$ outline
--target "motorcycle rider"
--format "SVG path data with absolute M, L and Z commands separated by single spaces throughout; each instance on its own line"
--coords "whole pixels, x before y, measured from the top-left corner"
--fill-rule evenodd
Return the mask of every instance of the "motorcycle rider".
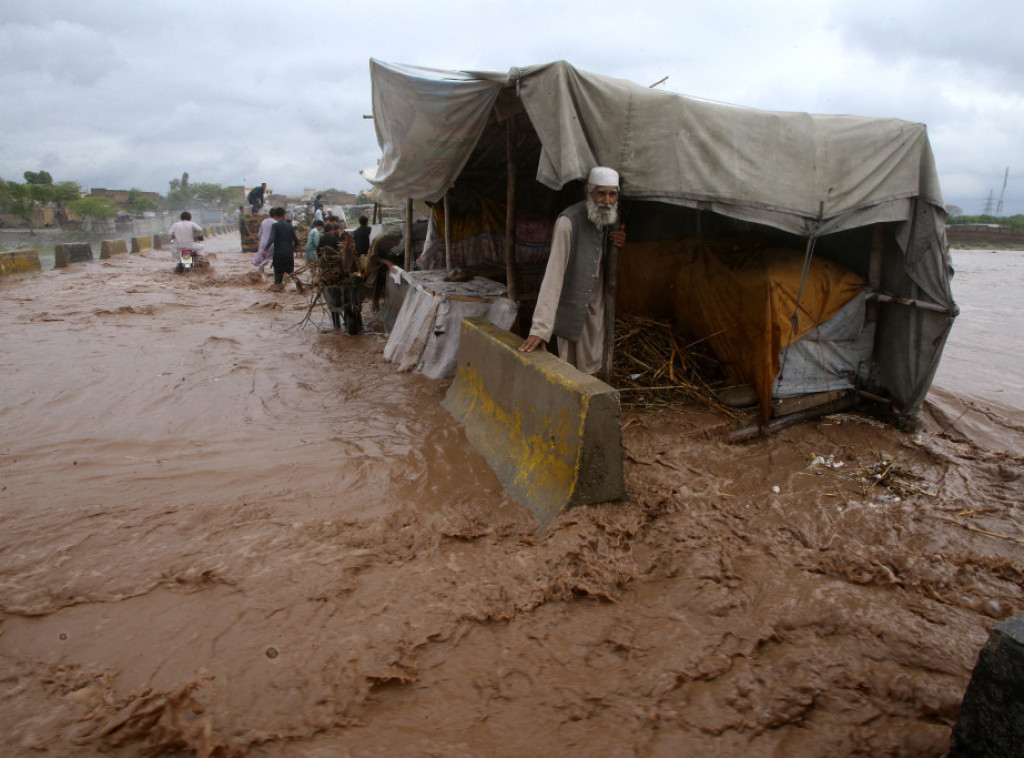
M 193 260 L 197 264 L 203 251 L 200 243 L 204 235 L 203 229 L 191 220 L 191 214 L 187 211 L 183 211 L 180 215 L 180 220 L 172 225 L 169 232 L 172 260 L 177 264 L 175 270 L 178 274 L 184 269 L 181 260 L 181 251 L 187 249 L 193 251 Z

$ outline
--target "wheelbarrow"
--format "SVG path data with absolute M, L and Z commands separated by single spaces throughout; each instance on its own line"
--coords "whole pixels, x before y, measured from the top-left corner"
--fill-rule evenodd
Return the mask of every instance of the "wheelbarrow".
M 340 329 L 343 322 L 348 335 L 358 335 L 362 329 L 362 304 L 368 293 L 368 289 L 362 282 L 357 283 L 330 285 L 324 287 L 324 298 L 335 329 Z

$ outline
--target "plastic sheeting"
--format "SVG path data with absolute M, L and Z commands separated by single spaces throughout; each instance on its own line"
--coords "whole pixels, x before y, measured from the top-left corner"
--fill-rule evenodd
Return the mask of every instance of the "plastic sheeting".
M 517 305 L 507 298 L 504 285 L 477 276 L 468 282 L 444 282 L 446 271 L 404 272 L 400 275 L 407 288 L 404 300 L 384 350 L 385 360 L 397 363 L 400 371 L 412 370 L 434 379 L 454 376 L 457 366 L 460 323 L 463 318 L 482 317 L 506 331 L 513 325 L 517 311 Z
M 793 249 L 759 246 L 757 238 L 693 239 L 627 244 L 619 257 L 617 307 L 623 312 L 670 319 L 692 339 L 708 342 L 732 383 L 754 385 L 766 421 L 770 413 L 773 385 L 781 369 L 782 350 L 827 322 L 863 290 L 864 280 L 846 268 L 820 258 L 813 258 L 804 277 L 804 253 Z M 860 313 L 863 324 L 863 300 Z
M 433 201 L 439 200 L 455 180 L 468 159 L 482 132 L 501 86 L 501 82 L 484 79 L 472 74 L 382 63 L 371 60 L 372 101 L 377 138 L 384 155 L 374 172 L 363 171 L 364 177 L 394 197 Z
M 782 350 L 779 357 L 780 370 L 772 389 L 773 398 L 793 397 L 805 394 L 852 389 L 868 381 L 875 336 L 875 322 L 865 320 L 868 291 L 863 290 L 845 305 L 831 318 Z

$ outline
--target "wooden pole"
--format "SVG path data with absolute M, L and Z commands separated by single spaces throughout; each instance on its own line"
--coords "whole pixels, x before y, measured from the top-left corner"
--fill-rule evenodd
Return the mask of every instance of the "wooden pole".
M 607 229 L 604 233 L 604 270 L 605 326 L 602 372 L 603 380 L 610 385 L 612 378 L 612 370 L 614 353 L 615 333 L 615 301 L 617 285 L 617 258 L 618 248 L 611 242 Z
M 408 198 L 406 202 L 405 217 L 405 271 L 412 271 L 413 267 L 413 198 Z
M 451 191 L 449 188 L 444 195 L 444 230 L 445 252 L 445 268 L 450 271 L 452 268 L 452 245 L 450 203 L 450 195 Z
M 884 232 L 882 224 L 876 223 L 873 230 L 872 244 L 870 252 L 870 257 L 868 277 L 868 287 L 874 293 L 880 293 L 880 287 L 884 241 Z M 870 301 L 867 306 L 866 319 L 872 321 L 877 319 L 878 306 L 874 301 Z
M 508 297 L 514 302 L 519 303 L 519 298 L 516 264 L 516 216 L 517 140 L 517 134 L 515 116 L 510 116 L 507 121 L 507 178 L 505 244 L 505 261 Z

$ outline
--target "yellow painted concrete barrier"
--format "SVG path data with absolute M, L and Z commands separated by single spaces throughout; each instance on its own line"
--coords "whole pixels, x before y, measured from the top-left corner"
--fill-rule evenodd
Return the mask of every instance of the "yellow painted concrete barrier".
M 131 252 L 135 254 L 150 250 L 152 249 L 152 240 L 150 236 L 131 237 Z
M 113 240 L 103 240 L 101 243 L 101 248 L 100 259 L 111 259 L 114 255 L 127 254 L 127 246 L 124 239 L 117 239 Z
M 569 506 L 622 500 L 627 496 L 623 475 L 619 397 L 613 388 L 595 378 L 582 373 L 547 352 L 519 353 L 521 338 L 478 318 L 462 320 L 457 373 L 442 405 L 465 426 L 468 439 L 481 452 L 513 498 L 532 510 L 542 528 Z
M 94 260 L 91 244 L 87 242 L 80 242 L 78 243 L 69 243 L 57 244 L 55 247 L 55 268 L 62 268 L 72 263 L 86 262 Z
M 21 274 L 34 273 L 43 270 L 36 249 L 24 249 L 0 254 L 0 277 L 6 277 Z

